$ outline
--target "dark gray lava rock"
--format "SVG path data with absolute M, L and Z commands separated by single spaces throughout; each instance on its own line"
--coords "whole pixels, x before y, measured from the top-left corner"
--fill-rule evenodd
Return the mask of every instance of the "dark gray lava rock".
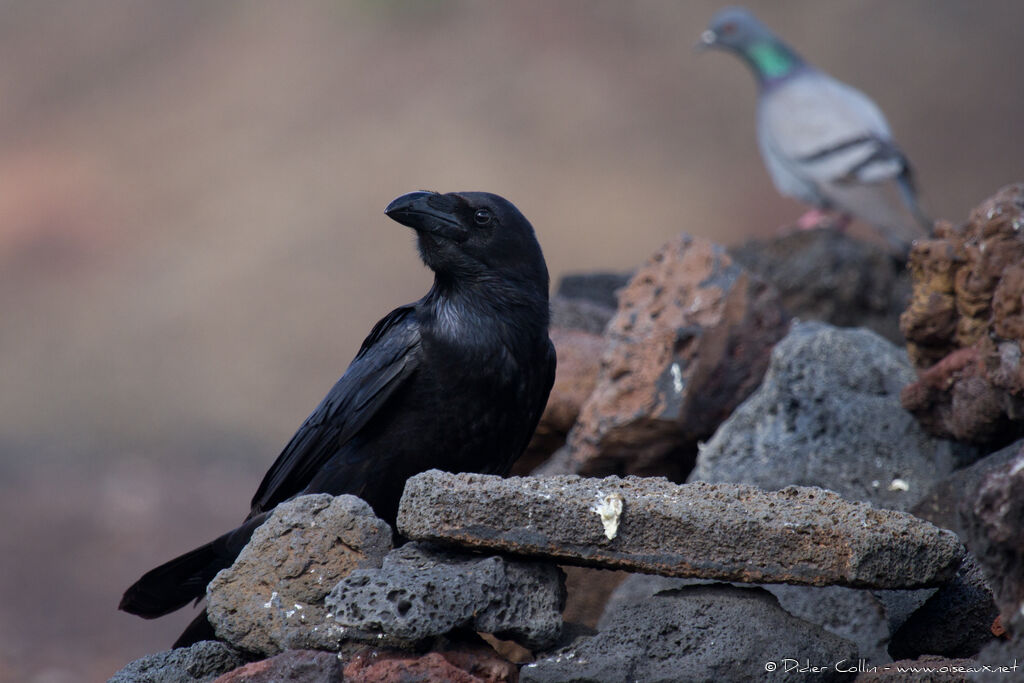
M 911 298 L 910 276 L 904 264 L 893 258 L 885 247 L 864 241 L 838 230 L 817 229 L 794 231 L 773 239 L 750 241 L 728 250 L 734 259 L 750 271 L 776 287 L 787 310 L 799 319 L 820 321 L 841 327 L 865 327 L 902 346 L 903 336 L 899 329 L 899 317 Z
M 458 627 L 471 626 L 475 631 L 489 633 L 504 639 L 513 639 L 530 648 L 542 648 L 558 640 L 562 624 L 561 614 L 566 598 L 564 574 L 551 564 L 509 561 L 499 556 L 488 557 L 448 551 L 420 543 L 409 543 L 389 554 L 380 569 L 356 570 L 338 584 L 324 601 L 337 623 L 348 629 L 349 637 L 376 642 L 378 633 L 405 641 L 416 641 L 446 633 Z
M 998 613 L 992 593 L 978 564 L 973 555 L 968 554 L 954 580 L 942 587 L 919 609 L 912 615 L 893 636 L 888 649 L 894 660 L 911 659 L 923 654 L 941 655 L 953 658 L 972 657 L 986 644 L 994 638 L 990 628 Z
M 956 535 L 902 512 L 875 509 L 867 504 L 846 501 L 831 491 L 794 487 L 771 493 L 745 485 L 695 483 L 680 486 L 659 478 L 634 477 L 594 479 L 566 476 L 505 478 L 474 474 L 453 474 L 432 470 L 408 479 L 398 513 L 398 527 L 407 537 L 484 550 L 547 558 L 566 563 L 686 577 L 710 578 L 748 583 L 790 583 L 885 588 L 912 588 L 940 585 L 955 575 L 964 551 Z
M 855 589 L 838 586 L 812 587 L 784 585 L 763 585 L 765 589 L 776 597 L 783 609 L 794 616 L 821 627 L 827 631 L 850 641 L 856 645 L 861 657 L 871 662 L 884 662 L 889 660 L 885 649 L 891 635 L 884 605 L 872 591 Z
M 1006 465 L 1024 450 L 1024 441 L 1019 441 L 986 456 L 969 466 L 956 470 L 936 483 L 929 491 L 912 509 L 912 513 L 941 527 L 961 531 L 958 511 L 962 499 L 977 489 L 981 482 L 991 472 Z
M 580 273 L 564 275 L 559 281 L 556 292 L 556 297 L 567 300 L 578 301 L 586 301 L 600 306 L 609 311 L 609 318 L 613 315 L 618 303 L 618 292 L 627 285 L 633 273 L 595 272 L 593 273 Z
M 618 585 L 609 597 L 601 617 L 597 624 L 598 631 L 605 630 L 618 612 L 627 607 L 636 604 L 653 596 L 663 591 L 672 590 L 695 585 L 709 585 L 717 582 L 711 580 L 693 579 L 634 573 L 630 575 Z
M 968 546 L 978 559 L 989 581 L 1002 617 L 1008 623 L 1024 611 L 1024 452 L 1020 452 L 1008 463 L 987 473 L 973 490 L 964 495 L 960 508 L 960 518 Z
M 904 352 L 869 330 L 836 328 L 820 323 L 796 323 L 788 335 L 773 349 L 770 366 L 760 387 L 725 421 L 709 442 L 702 447 L 689 481 L 736 482 L 751 484 L 771 490 L 789 485 L 818 486 L 833 490 L 852 500 L 867 501 L 884 508 L 908 510 L 934 483 L 953 469 L 953 445 L 928 435 L 900 405 L 899 391 L 916 377 Z
M 618 293 L 630 280 L 632 274 L 606 273 L 598 272 L 565 275 L 559 281 L 555 294 L 551 300 L 551 327 L 579 331 L 596 335 L 601 335 L 618 307 Z
M 835 665 L 856 667 L 858 655 L 854 644 L 788 614 L 768 592 L 758 588 L 742 588 L 717 584 L 666 591 L 615 611 L 595 637 L 522 668 L 520 682 L 589 681 L 604 683 L 643 681 L 647 683 L 689 681 L 792 680 L 793 673 L 784 673 L 787 666 L 805 663 L 823 667 L 814 680 L 850 680 L 853 675 L 836 672 Z
M 135 660 L 116 673 L 109 679 L 108 683 L 208 683 L 222 674 L 235 669 L 247 661 L 241 654 L 224 643 L 216 641 L 203 641 L 191 646 L 158 653 Z
M 323 599 L 339 580 L 355 569 L 379 566 L 391 546 L 392 531 L 387 523 L 375 517 L 369 505 L 357 497 L 317 494 L 297 498 L 279 505 L 268 520 L 256 530 L 248 544 L 230 568 L 221 571 L 209 585 L 207 593 L 209 618 L 219 637 L 244 650 L 270 655 L 289 649 L 339 649 L 337 628 L 326 619 Z
M 890 634 L 884 606 L 873 592 L 836 586 L 815 587 L 780 584 L 767 584 L 760 586 L 777 598 L 780 606 L 793 616 L 823 627 L 827 631 L 855 643 L 861 657 L 871 662 L 884 662 L 890 660 L 886 648 Z M 698 579 L 683 579 L 640 574 L 632 574 L 616 588 L 610 597 L 598 626 L 601 631 L 614 614 L 625 605 L 633 604 L 664 590 L 708 583 Z
M 216 679 L 215 683 L 337 683 L 343 680 L 344 663 L 335 653 L 309 650 L 289 650 L 274 657 L 242 666 Z

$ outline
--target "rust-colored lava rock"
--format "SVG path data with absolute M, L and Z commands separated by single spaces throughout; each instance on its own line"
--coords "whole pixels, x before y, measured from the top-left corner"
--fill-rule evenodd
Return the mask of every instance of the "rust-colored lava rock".
M 680 481 L 693 466 L 697 441 L 709 438 L 720 423 L 757 387 L 767 366 L 772 346 L 784 335 L 789 324 L 776 290 L 736 264 L 723 248 L 707 240 L 681 234 L 653 254 L 619 293 L 619 306 L 605 333 L 606 343 L 595 388 L 583 406 L 568 439 L 577 471 L 591 476 L 618 472 L 665 476 Z
M 941 220 L 932 239 L 917 242 L 910 253 L 909 265 L 913 282 L 913 299 L 901 318 L 901 329 L 908 340 L 908 352 L 919 373 L 919 380 L 905 388 L 901 397 L 904 407 L 915 415 L 927 429 L 937 435 L 988 445 L 1007 443 L 1024 432 L 1024 366 L 1021 361 L 1024 350 L 1024 183 L 1007 186 L 972 211 L 966 224 L 957 228 Z

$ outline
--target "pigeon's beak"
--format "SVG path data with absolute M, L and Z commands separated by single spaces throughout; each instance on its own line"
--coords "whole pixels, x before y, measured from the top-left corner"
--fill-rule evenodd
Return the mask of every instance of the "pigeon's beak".
M 456 212 L 459 207 L 458 199 L 450 194 L 444 195 L 434 192 L 418 191 L 402 195 L 393 200 L 385 209 L 385 215 L 401 224 L 414 229 L 419 233 L 426 233 L 458 242 L 464 241 L 469 234 L 457 219 Z
M 718 36 L 712 29 L 708 29 L 702 32 L 699 42 L 694 47 L 694 52 L 702 52 L 707 49 L 716 47 L 718 43 Z

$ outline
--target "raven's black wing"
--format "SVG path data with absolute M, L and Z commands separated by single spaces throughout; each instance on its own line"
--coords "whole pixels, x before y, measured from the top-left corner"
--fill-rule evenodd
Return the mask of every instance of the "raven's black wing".
M 304 490 L 314 476 L 377 412 L 402 384 L 415 373 L 419 359 L 420 333 L 412 305 L 397 308 L 376 324 L 344 374 L 292 438 L 266 474 L 252 500 L 250 517 L 270 509 Z
M 534 384 L 528 389 L 531 400 L 528 404 L 527 415 L 529 428 L 526 434 L 526 439 L 522 445 L 521 451 L 526 449 L 535 432 L 544 411 L 555 380 L 557 361 L 556 349 L 550 339 L 548 338 L 542 361 L 538 361 L 543 370 L 527 371 L 526 376 L 534 379 Z
M 415 372 L 419 354 L 420 336 L 412 307 L 402 307 L 392 312 L 375 326 L 346 372 L 289 442 L 265 476 L 252 502 L 252 510 L 243 525 L 200 547 L 149 571 L 125 592 L 120 609 L 149 618 L 157 617 L 179 608 L 204 594 L 205 588 L 219 570 L 230 565 L 272 508 L 304 490 L 318 472 L 377 412 L 386 401 Z M 185 643 L 205 632 L 204 616 L 193 623 L 178 642 Z

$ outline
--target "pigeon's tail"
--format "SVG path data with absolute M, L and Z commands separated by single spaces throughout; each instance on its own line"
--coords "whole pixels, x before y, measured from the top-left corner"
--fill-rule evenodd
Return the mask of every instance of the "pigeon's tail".
M 265 520 L 266 512 L 248 520 L 241 526 L 202 546 L 173 559 L 149 571 L 125 591 L 118 609 L 146 618 L 156 618 L 177 610 L 192 601 L 197 601 L 204 596 L 208 584 L 220 570 L 231 565 L 248 541 L 254 530 Z
M 918 196 L 912 170 L 909 164 L 905 164 L 904 171 L 898 178 L 898 187 L 905 204 L 913 217 L 925 232 L 928 237 L 933 236 L 934 226 L 934 220 L 929 217 L 921 208 L 918 200 Z

